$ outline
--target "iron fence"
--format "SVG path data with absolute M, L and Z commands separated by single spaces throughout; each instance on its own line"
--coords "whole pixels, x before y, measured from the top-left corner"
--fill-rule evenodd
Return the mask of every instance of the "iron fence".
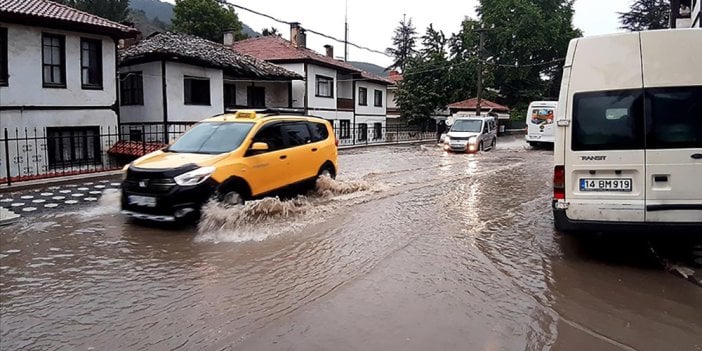
M 117 126 L 23 128 L 3 129 L 0 135 L 0 184 L 10 185 L 15 182 L 117 170 L 138 157 L 164 147 L 187 131 L 196 122 L 172 122 L 168 123 L 124 123 Z M 354 125 L 347 123 L 336 128 L 335 133 L 340 146 L 367 145 L 429 140 L 436 139 L 435 133 L 408 126 L 388 126 L 379 123 L 371 124 L 362 123 Z

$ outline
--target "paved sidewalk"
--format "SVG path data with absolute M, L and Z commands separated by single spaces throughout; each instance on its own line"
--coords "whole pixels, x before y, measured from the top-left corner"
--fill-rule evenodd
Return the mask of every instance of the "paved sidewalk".
M 119 189 L 120 184 L 115 180 L 101 180 L 97 181 L 79 182 L 75 183 L 43 187 L 8 193 L 0 193 L 0 225 L 12 222 L 19 217 L 36 214 L 49 210 L 64 209 L 83 204 L 92 203 L 96 203 L 104 192 L 111 189 Z

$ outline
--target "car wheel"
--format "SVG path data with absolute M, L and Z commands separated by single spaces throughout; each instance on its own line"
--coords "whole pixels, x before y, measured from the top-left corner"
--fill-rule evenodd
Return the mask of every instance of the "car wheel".
M 321 168 L 318 174 L 318 178 L 323 177 L 328 177 L 332 179 L 335 179 L 335 173 L 331 167 L 329 166 L 325 166 Z
M 494 150 L 496 147 L 496 138 L 493 138 L 491 145 L 491 150 Z
M 223 204 L 229 206 L 243 205 L 245 202 L 244 198 L 239 191 L 235 190 L 231 190 L 224 193 L 219 196 L 219 201 Z
M 481 141 L 479 145 L 479 151 L 484 151 L 484 145 L 482 141 Z

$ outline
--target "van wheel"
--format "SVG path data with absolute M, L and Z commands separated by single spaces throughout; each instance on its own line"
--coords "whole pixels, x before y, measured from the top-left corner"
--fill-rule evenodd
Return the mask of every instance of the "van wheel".
M 245 201 L 241 193 L 237 190 L 230 190 L 218 196 L 218 200 L 223 204 L 229 206 L 244 205 Z
M 481 141 L 479 145 L 479 151 L 484 151 L 484 145 L 482 141 Z

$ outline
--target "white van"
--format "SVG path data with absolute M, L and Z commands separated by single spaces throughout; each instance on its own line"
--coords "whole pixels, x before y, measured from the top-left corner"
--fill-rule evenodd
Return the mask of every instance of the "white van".
M 526 141 L 533 147 L 544 145 L 552 145 L 555 141 L 555 129 L 554 120 L 555 110 L 557 105 L 557 101 L 535 101 L 530 103 L 527 112 L 526 121 L 527 119 L 527 130 Z
M 702 234 L 702 66 L 702 29 L 677 29 L 673 30 L 648 31 L 575 39 L 570 42 L 566 59 L 556 115 L 556 132 L 553 205 L 555 228 L 564 231 L 601 231 L 655 229 L 691 230 Z

